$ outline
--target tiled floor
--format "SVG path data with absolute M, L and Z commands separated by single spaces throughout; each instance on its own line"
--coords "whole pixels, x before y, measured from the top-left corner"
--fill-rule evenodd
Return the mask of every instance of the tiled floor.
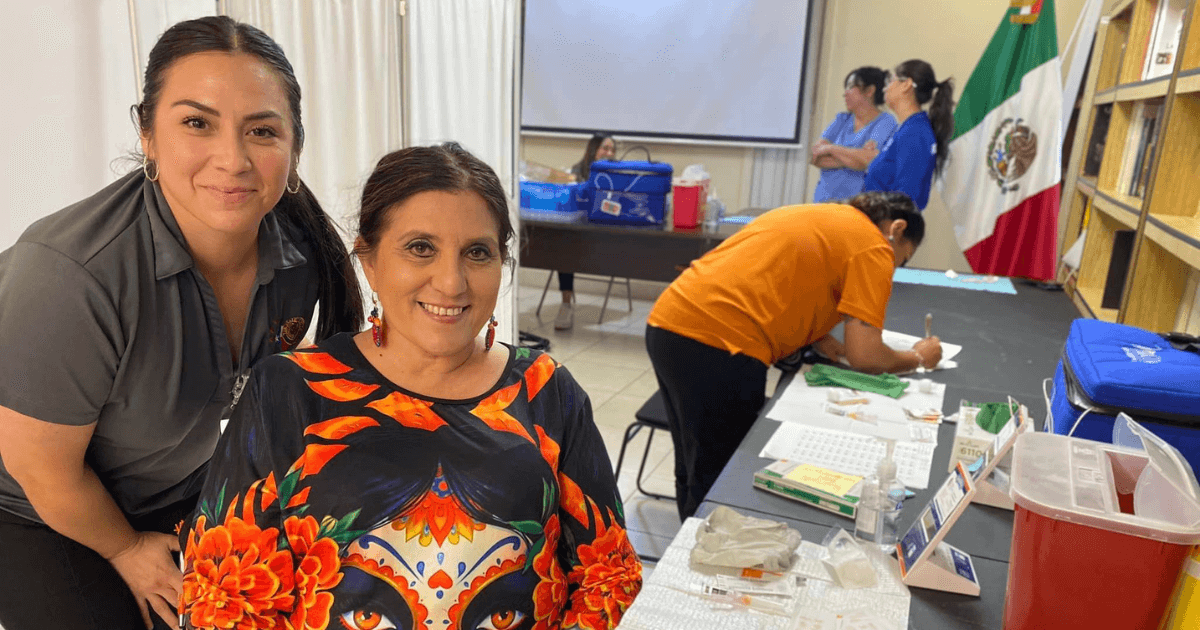
M 561 301 L 560 294 L 552 289 L 547 295 L 540 317 L 535 314 L 546 272 L 525 272 L 519 291 L 520 330 L 551 339 L 550 355 L 567 367 L 591 398 L 595 420 L 615 468 L 623 435 L 638 408 L 659 388 L 643 342 L 646 320 L 653 301 L 653 285 L 648 295 L 644 284 L 639 292 L 651 299 L 634 299 L 631 313 L 623 290 L 614 286 L 613 293 L 620 299 L 611 299 L 602 324 L 597 323 L 603 296 L 577 292 L 574 327 L 566 331 L 554 331 L 554 323 Z M 640 431 L 629 444 L 618 482 L 625 509 L 627 530 L 635 549 L 644 557 L 658 558 L 679 530 L 680 522 L 674 502 L 647 497 L 636 490 L 635 479 L 645 445 L 647 431 Z M 670 436 L 656 431 L 642 484 L 648 491 L 674 496 L 674 462 Z M 769 390 L 778 380 L 778 373 L 768 377 Z M 576 285 L 578 289 L 586 290 L 592 287 Z

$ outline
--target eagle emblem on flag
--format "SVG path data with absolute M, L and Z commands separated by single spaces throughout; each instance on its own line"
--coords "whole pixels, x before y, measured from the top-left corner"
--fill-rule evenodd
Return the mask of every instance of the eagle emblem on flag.
M 1020 185 L 1013 182 L 1025 174 L 1036 157 L 1038 148 L 1037 134 L 1026 124 L 1024 118 L 1010 118 L 1003 119 L 995 130 L 987 152 L 987 165 L 991 176 L 1001 188 L 1001 192 L 1016 191 Z

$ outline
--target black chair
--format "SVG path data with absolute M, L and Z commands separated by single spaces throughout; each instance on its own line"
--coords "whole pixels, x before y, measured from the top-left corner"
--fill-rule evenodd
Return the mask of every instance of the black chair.
M 607 287 L 605 297 L 598 319 L 598 324 L 602 324 L 602 322 L 616 277 L 611 275 L 607 281 Z M 540 317 L 540 311 L 542 307 L 550 285 L 551 281 L 557 272 L 551 270 L 550 272 L 534 316 Z M 629 313 L 633 312 L 630 278 L 624 278 L 626 289 Z M 576 279 L 581 280 L 591 280 L 604 281 L 604 278 L 595 278 L 576 273 Z
M 655 429 L 669 433 L 669 427 L 664 403 L 661 390 L 654 393 L 641 407 L 635 414 L 635 421 L 626 429 L 618 457 L 614 479 L 619 478 L 627 446 L 637 433 L 644 427 L 649 429 L 646 445 L 636 479 L 636 487 L 639 492 L 652 498 L 675 501 L 675 497 L 652 492 L 645 490 L 641 484 Z

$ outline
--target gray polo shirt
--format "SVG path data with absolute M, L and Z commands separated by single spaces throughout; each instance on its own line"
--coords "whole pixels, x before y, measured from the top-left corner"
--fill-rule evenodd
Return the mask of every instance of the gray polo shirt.
M 0 253 L 0 405 L 45 422 L 68 425 L 97 424 L 85 458 L 127 515 L 141 515 L 196 494 L 219 435 L 219 421 L 228 415 L 236 381 L 260 358 L 296 346 L 306 329 L 317 299 L 318 278 L 310 263 L 311 246 L 273 210 L 259 226 L 257 278 L 237 365 L 232 360 L 216 296 L 193 262 L 184 238 L 157 184 L 147 181 L 139 169 L 96 194 L 33 224 L 12 248 Z M 40 521 L 23 492 L 0 461 L 0 509 Z

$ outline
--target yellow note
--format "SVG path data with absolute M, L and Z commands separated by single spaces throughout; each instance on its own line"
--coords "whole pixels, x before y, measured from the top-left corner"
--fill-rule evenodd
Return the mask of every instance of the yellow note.
M 846 495 L 863 477 L 844 474 L 833 471 L 810 464 L 802 464 L 797 466 L 785 476 L 785 479 L 796 482 L 832 495 L 840 497 Z

